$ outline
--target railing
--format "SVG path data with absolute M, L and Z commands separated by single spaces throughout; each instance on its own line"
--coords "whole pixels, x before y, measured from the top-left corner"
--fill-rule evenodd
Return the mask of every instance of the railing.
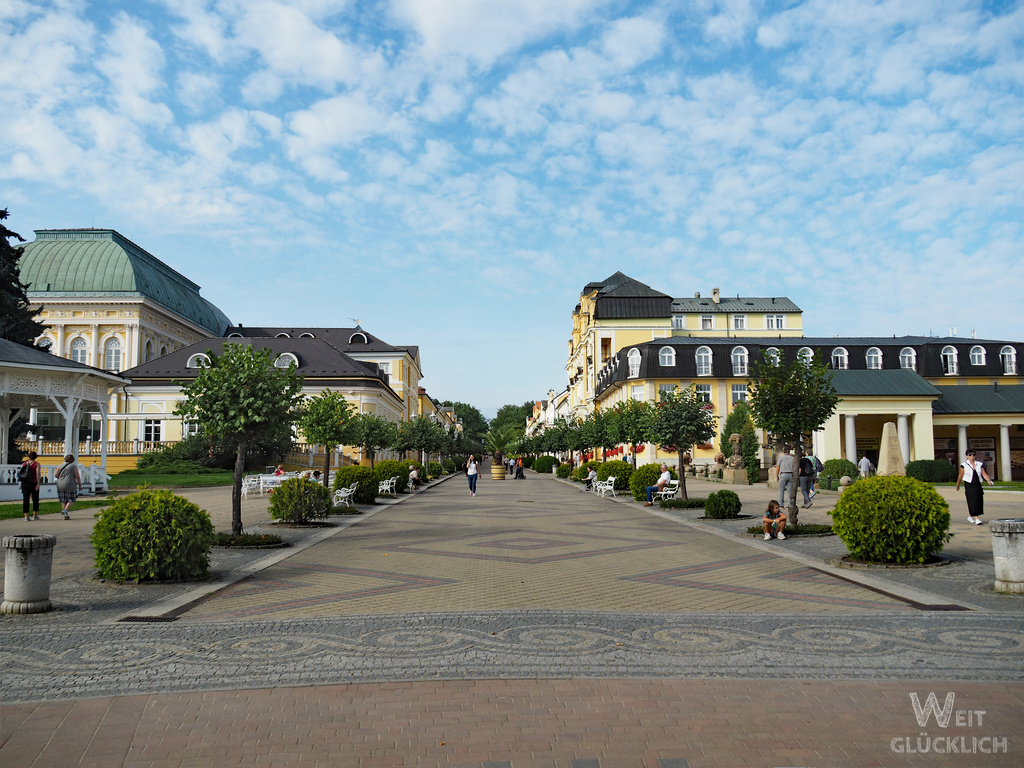
M 104 473 L 99 466 L 93 465 L 87 466 L 79 464 L 78 469 L 84 487 L 88 487 L 90 492 L 94 494 L 98 491 L 102 492 L 107 490 L 107 483 L 109 476 Z M 0 484 L 14 485 L 18 483 L 18 475 L 21 465 L 17 464 L 0 465 Z M 41 475 L 41 485 L 56 484 L 56 473 L 60 465 L 40 465 Z
M 169 446 L 170 443 L 135 440 L 107 441 L 107 456 L 118 455 L 139 455 L 157 452 Z M 15 445 L 23 452 L 34 451 L 40 456 L 63 456 L 65 449 L 64 441 L 39 441 L 17 440 Z M 102 441 L 85 440 L 78 443 L 77 456 L 100 456 L 102 452 Z

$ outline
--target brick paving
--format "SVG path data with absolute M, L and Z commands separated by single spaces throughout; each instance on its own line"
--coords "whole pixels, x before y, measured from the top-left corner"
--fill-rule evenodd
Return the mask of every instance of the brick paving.
M 213 565 L 221 590 L 192 585 L 109 586 L 91 579 L 90 513 L 83 510 L 73 521 L 0 521 L 0 534 L 52 528 L 58 536 L 52 614 L 0 619 L 3 673 L 0 679 L 0 765 L 347 765 L 659 766 L 1021 765 L 1024 687 L 1020 600 L 992 594 L 987 529 L 954 522 L 953 561 L 941 577 L 889 572 L 840 574 L 828 565 L 836 540 L 760 542 L 742 535 L 743 525 L 698 523 L 690 513 L 652 514 L 634 503 L 599 499 L 532 472 L 526 481 L 481 482 L 479 496 L 470 499 L 461 476 L 324 532 L 284 531 L 297 547 L 275 553 L 216 553 Z M 923 703 L 930 692 L 962 713 L 984 710 L 983 722 L 918 725 L 911 694 Z M 224 529 L 229 518 L 224 488 L 188 492 Z M 987 494 L 989 518 L 1019 515 L 1018 497 Z M 249 500 L 243 513 L 247 528 L 268 528 L 265 501 Z M 746 510 L 757 512 L 771 494 L 758 487 L 739 489 Z M 822 493 L 802 520 L 827 522 L 828 495 Z M 157 616 L 171 612 L 173 623 L 117 623 L 126 614 Z M 704 493 L 722 486 L 690 480 L 691 494 Z

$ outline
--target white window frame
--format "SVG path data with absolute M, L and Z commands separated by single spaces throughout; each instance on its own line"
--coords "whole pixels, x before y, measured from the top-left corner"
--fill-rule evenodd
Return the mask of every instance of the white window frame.
M 292 362 L 298 367 L 298 362 L 297 358 L 294 354 L 287 352 L 282 352 L 274 359 L 274 365 L 276 368 L 287 369 Z M 281 363 L 285 360 L 284 364 Z
M 986 363 L 986 351 L 984 347 L 980 345 L 974 345 L 970 351 L 970 359 L 971 365 L 978 366 L 984 366 Z
M 801 347 L 797 354 L 797 359 L 802 362 L 805 366 L 809 366 L 813 363 L 814 355 L 814 351 L 809 347 Z
M 731 359 L 734 376 L 744 376 L 748 375 L 749 365 L 749 354 L 747 349 L 742 346 L 737 346 L 732 349 L 731 354 Z
M 785 314 L 765 314 L 765 328 L 769 330 L 785 330 Z
M 207 368 L 210 364 L 210 359 L 205 353 L 195 353 L 189 359 L 187 365 L 188 368 Z
M 627 354 L 628 370 L 628 378 L 634 378 L 639 375 L 641 362 L 641 354 L 639 350 L 633 347 Z
M 940 354 L 943 372 L 943 375 L 959 375 L 958 356 L 958 350 L 949 344 L 942 349 Z
M 659 365 L 662 367 L 671 367 L 676 365 L 676 355 L 675 351 L 672 347 L 666 346 L 659 349 Z
M 831 358 L 833 369 L 838 370 L 849 370 L 849 354 L 845 347 L 837 347 L 832 350 Z
M 1017 375 L 1017 360 L 1015 347 L 1007 345 L 1000 349 L 1000 359 L 1004 375 Z
M 697 376 L 704 377 L 708 377 L 712 376 L 713 370 L 713 352 L 711 348 L 707 346 L 701 346 L 695 351 L 696 372 Z
M 121 342 L 117 337 L 111 337 L 104 343 L 103 366 L 104 370 L 117 373 L 121 370 L 122 353 Z
M 712 388 L 711 384 L 695 384 L 696 397 L 703 402 L 712 403 Z
M 775 347 L 769 347 L 764 349 L 763 354 L 764 359 L 774 367 L 778 367 L 782 359 L 781 351 Z
M 881 349 L 877 347 L 870 347 L 865 354 L 865 364 L 867 370 L 883 370 L 883 354 Z
M 747 321 L 748 317 L 747 314 L 736 314 L 731 316 L 731 326 L 732 330 L 748 330 L 748 325 Z
M 88 344 L 86 340 L 80 336 L 71 341 L 69 349 L 69 359 L 76 362 L 87 364 L 88 358 Z
M 658 384 L 658 397 L 660 403 L 666 394 L 675 391 L 678 385 L 674 384 Z
M 740 384 L 731 384 L 731 401 L 734 405 L 738 402 L 747 402 L 749 394 L 747 384 L 744 383 Z
M 916 365 L 917 355 L 916 350 L 910 347 L 904 347 L 900 353 L 900 365 L 901 369 L 904 369 L 916 371 Z
M 673 315 L 672 320 L 672 326 L 673 330 L 685 330 L 685 315 Z
M 162 420 L 148 419 L 143 421 L 143 433 L 142 438 L 144 442 L 162 442 Z
M 714 330 L 714 315 L 710 314 L 703 314 L 700 318 L 700 326 L 701 330 Z
M 635 401 L 642 401 L 645 399 L 644 390 L 644 384 L 638 384 L 636 385 L 631 385 L 630 390 L 630 398 Z

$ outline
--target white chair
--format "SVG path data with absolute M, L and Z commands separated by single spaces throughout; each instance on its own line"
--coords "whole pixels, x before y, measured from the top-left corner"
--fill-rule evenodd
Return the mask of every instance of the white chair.
M 333 506 L 337 507 L 343 505 L 355 509 L 353 499 L 359 482 L 357 482 L 346 488 L 342 488 L 335 492 L 333 500 Z
M 679 480 L 669 480 L 669 481 L 665 488 L 660 491 L 656 491 L 652 494 L 652 498 L 656 501 L 660 501 L 673 498 L 677 495 L 679 483 Z
M 378 491 L 378 495 L 391 495 L 397 498 L 397 486 L 398 476 L 394 476 L 387 480 L 379 482 Z
M 260 490 L 260 476 L 248 476 L 244 478 L 241 487 L 241 493 L 243 498 L 247 498 L 248 494 L 250 491 L 258 493 Z
M 616 476 L 612 476 L 603 481 L 595 481 L 593 485 L 595 493 L 599 493 L 603 498 L 609 491 L 614 499 L 615 493 L 614 485 L 616 480 Z

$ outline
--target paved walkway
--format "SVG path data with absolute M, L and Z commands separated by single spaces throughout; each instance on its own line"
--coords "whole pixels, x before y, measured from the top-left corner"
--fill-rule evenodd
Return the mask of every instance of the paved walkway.
M 655 513 L 631 501 L 595 498 L 555 479 L 529 473 L 527 481 L 481 481 L 479 495 L 471 499 L 461 476 L 362 515 L 338 519 L 333 530 L 282 530 L 296 546 L 284 551 L 215 554 L 212 584 L 110 586 L 91 579 L 90 514 L 84 510 L 71 521 L 0 521 L 0 535 L 39 529 L 58 533 L 52 614 L 2 618 L 0 764 L 7 765 L 354 765 L 665 766 L 1020 765 L 1024 760 L 1024 667 L 1021 654 L 1023 599 L 992 594 L 988 529 L 954 519 L 951 565 L 924 571 L 852 571 L 827 564 L 842 546 L 833 538 L 764 542 L 744 534 L 751 520 L 725 524 L 696 521 L 699 512 Z M 225 529 L 231 517 L 225 488 L 187 492 Z M 932 692 L 940 710 L 953 695 L 951 722 L 919 724 L 912 694 L 922 708 Z M 989 518 L 1020 515 L 1020 497 L 988 494 Z M 265 500 L 248 500 L 243 515 L 247 529 L 269 528 Z M 769 492 L 757 487 L 739 489 L 746 512 L 760 513 Z M 830 496 L 821 493 L 803 521 L 826 522 Z M 691 495 L 703 495 L 722 486 L 690 480 Z

